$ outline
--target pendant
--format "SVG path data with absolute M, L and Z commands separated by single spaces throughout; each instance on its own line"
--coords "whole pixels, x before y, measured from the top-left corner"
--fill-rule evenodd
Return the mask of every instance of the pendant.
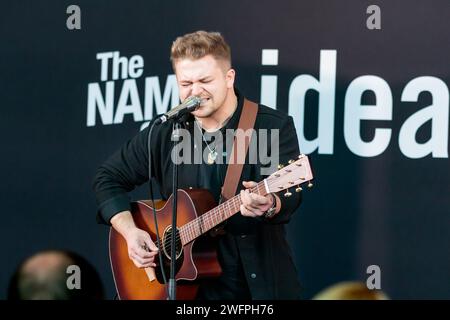
M 217 157 L 217 153 L 216 151 L 212 151 L 208 153 L 208 164 L 214 164 L 215 161 Z

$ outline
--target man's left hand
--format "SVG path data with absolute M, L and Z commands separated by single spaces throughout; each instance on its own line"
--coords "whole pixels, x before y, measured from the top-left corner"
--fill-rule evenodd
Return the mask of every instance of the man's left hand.
M 243 185 L 247 190 L 241 190 L 240 194 L 242 203 L 240 207 L 240 211 L 243 216 L 254 217 L 262 216 L 268 210 L 273 206 L 274 197 L 270 194 L 263 196 L 255 193 L 251 193 L 249 189 L 256 187 L 257 183 L 253 181 L 243 181 Z

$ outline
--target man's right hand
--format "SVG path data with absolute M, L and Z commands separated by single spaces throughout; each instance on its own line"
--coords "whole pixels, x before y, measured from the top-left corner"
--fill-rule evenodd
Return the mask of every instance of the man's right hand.
M 158 249 L 147 232 L 136 227 L 136 228 L 129 230 L 128 231 L 125 236 L 128 248 L 128 253 L 129 257 L 138 268 L 157 267 L 154 261 L 155 257 L 158 253 Z
M 147 232 L 141 229 L 137 228 L 134 222 L 130 211 L 123 211 L 113 216 L 110 222 L 116 231 L 120 233 L 125 239 L 127 243 L 129 257 L 138 268 L 156 267 L 154 261 L 155 257 L 158 253 L 158 249 Z

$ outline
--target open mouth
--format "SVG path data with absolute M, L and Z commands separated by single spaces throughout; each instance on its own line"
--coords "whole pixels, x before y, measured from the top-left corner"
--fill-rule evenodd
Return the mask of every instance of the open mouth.
M 209 101 L 211 99 L 208 97 L 203 98 L 201 100 L 201 104 L 203 104 Z

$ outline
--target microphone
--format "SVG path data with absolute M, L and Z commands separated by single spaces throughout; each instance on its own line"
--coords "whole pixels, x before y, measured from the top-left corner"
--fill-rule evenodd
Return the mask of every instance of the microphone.
M 188 112 L 194 111 L 195 110 L 200 106 L 202 99 L 196 96 L 191 96 L 184 100 L 181 104 L 176 107 L 173 108 L 160 117 L 156 120 L 155 119 L 155 124 L 160 124 L 165 122 L 170 119 L 182 116 L 183 115 Z

